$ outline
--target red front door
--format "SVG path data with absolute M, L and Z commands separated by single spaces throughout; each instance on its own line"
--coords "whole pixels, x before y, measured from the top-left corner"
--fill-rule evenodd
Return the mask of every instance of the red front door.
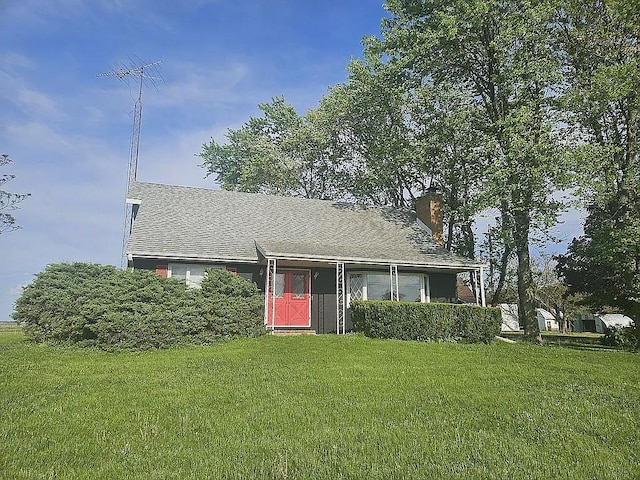
M 310 327 L 309 302 L 309 282 L 310 278 L 309 271 L 285 270 L 276 273 L 273 288 L 273 294 L 275 301 L 275 323 L 273 323 L 272 317 L 273 305 L 269 301 L 269 324 L 272 325 L 286 327 Z

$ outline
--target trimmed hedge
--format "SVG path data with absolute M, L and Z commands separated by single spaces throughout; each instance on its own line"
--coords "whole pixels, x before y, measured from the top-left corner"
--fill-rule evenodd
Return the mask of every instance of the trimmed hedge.
M 73 344 L 99 347 L 107 350 L 165 348 L 180 344 L 207 344 L 221 339 L 242 336 L 257 336 L 265 333 L 263 322 L 263 298 L 255 284 L 222 270 L 210 270 L 200 289 L 189 289 L 183 282 L 169 278 L 162 278 L 150 271 L 123 271 L 111 266 L 81 263 L 50 265 L 27 286 L 17 301 L 13 316 L 32 341 L 59 344 Z
M 423 341 L 453 341 L 465 343 L 491 343 L 501 330 L 501 314 L 498 308 L 451 304 L 380 301 L 351 301 L 350 312 L 354 331 L 364 333 L 367 337 Z

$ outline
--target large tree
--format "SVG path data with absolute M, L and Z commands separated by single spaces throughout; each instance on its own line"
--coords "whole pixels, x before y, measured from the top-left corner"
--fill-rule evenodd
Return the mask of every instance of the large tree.
M 563 278 L 571 293 L 579 293 L 586 294 L 582 302 L 597 310 L 612 308 L 629 315 L 636 323 L 640 322 L 640 199 L 636 193 L 634 203 L 621 204 L 618 199 L 612 199 L 604 208 L 594 204 L 590 208 L 582 236 L 573 240 L 569 246 L 566 254 L 558 257 L 557 271 Z
M 300 116 L 291 105 L 286 103 L 283 97 L 273 98 L 271 103 L 259 104 L 262 116 L 252 117 L 238 130 L 229 129 L 226 135 L 227 143 L 221 144 L 212 139 L 209 143 L 204 145 L 200 156 L 209 175 L 216 174 L 216 179 L 225 189 L 314 198 L 332 198 L 342 195 L 335 180 L 339 175 L 339 166 L 335 164 L 328 148 L 327 136 L 317 130 L 318 124 L 308 117 Z
M 638 2 L 567 0 L 558 13 L 559 36 L 566 65 L 566 77 L 569 87 L 563 99 L 565 108 L 569 113 L 567 123 L 572 127 L 578 146 L 575 151 L 583 166 L 586 187 L 580 192 L 588 205 L 584 235 L 572 241 L 566 254 L 558 258 L 558 270 L 568 284 L 570 291 L 587 293 L 586 302 L 594 308 L 610 307 L 619 309 L 640 322 L 640 147 L 640 13 Z
M 345 184 L 352 199 L 366 203 L 412 208 L 415 198 L 431 187 L 437 186 L 443 192 L 446 248 L 473 257 L 475 253 L 475 239 L 472 226 L 474 217 L 482 207 L 478 193 L 482 188 L 481 174 L 486 156 L 483 132 L 479 128 L 479 110 L 470 98 L 469 89 L 459 85 L 437 86 L 428 82 L 415 86 L 410 85 L 397 64 L 384 61 L 378 56 L 365 54 L 363 59 L 354 61 L 348 66 L 349 81 L 331 89 L 314 113 L 321 112 L 333 129 L 332 142 L 346 168 Z
M 6 211 L 15 210 L 18 204 L 27 198 L 31 194 L 17 194 L 8 192 L 2 189 L 7 182 L 15 178 L 15 175 L 9 174 L 0 175 L 0 233 L 11 231 L 21 228 L 16 223 L 15 217 Z M 2 154 L 0 157 L 0 168 L 11 162 L 10 157 L 6 154 Z
M 539 333 L 534 308 L 529 246 L 534 229 L 544 231 L 555 222 L 561 205 L 552 194 L 564 186 L 566 169 L 562 167 L 553 133 L 554 121 L 552 102 L 560 71 L 551 33 L 554 5 L 550 2 L 484 0 L 467 1 L 414 0 L 389 0 L 386 5 L 392 17 L 383 21 L 382 41 L 374 38 L 368 40 L 368 49 L 400 65 L 416 86 L 430 80 L 437 86 L 445 83 L 468 84 L 472 87 L 471 97 L 483 111 L 483 131 L 494 140 L 494 148 L 490 155 L 491 164 L 485 171 L 484 195 L 487 203 L 498 209 L 506 236 L 512 241 L 518 264 L 518 299 L 520 318 L 528 338 L 537 340 Z

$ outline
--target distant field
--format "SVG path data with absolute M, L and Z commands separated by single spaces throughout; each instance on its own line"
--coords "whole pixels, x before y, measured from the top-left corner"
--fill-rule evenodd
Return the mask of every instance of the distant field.
M 15 479 L 51 478 L 172 478 L 403 479 L 420 478 L 537 479 L 559 478 L 640 479 L 640 355 L 618 351 L 536 347 L 521 344 L 465 345 L 372 340 L 358 336 L 272 337 L 235 341 L 212 347 L 118 354 L 26 344 L 18 331 L 1 331 L 0 340 L 0 478 Z

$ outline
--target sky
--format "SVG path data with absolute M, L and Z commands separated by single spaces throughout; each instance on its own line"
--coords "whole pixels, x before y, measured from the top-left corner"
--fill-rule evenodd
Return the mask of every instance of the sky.
M 379 34 L 381 20 L 386 14 L 381 0 L 101 0 L 0 0 L 0 153 L 7 153 L 13 161 L 0 172 L 17 176 L 2 188 L 10 192 L 32 194 L 14 213 L 21 230 L 0 234 L 0 320 L 8 320 L 23 286 L 49 264 L 78 261 L 119 265 L 133 107 L 138 91 L 137 84 L 97 75 L 162 60 L 153 73 L 162 79 L 144 86 L 138 176 L 139 181 L 218 188 L 212 177 L 206 178 L 197 155 L 211 138 L 224 143 L 226 130 L 239 128 L 249 117 L 259 115 L 258 105 L 281 95 L 302 114 L 317 105 L 330 86 L 347 80 L 346 68 L 351 58 L 362 56 L 362 37 Z M 556 233 L 565 243 L 579 233 L 579 218 L 570 214 Z

